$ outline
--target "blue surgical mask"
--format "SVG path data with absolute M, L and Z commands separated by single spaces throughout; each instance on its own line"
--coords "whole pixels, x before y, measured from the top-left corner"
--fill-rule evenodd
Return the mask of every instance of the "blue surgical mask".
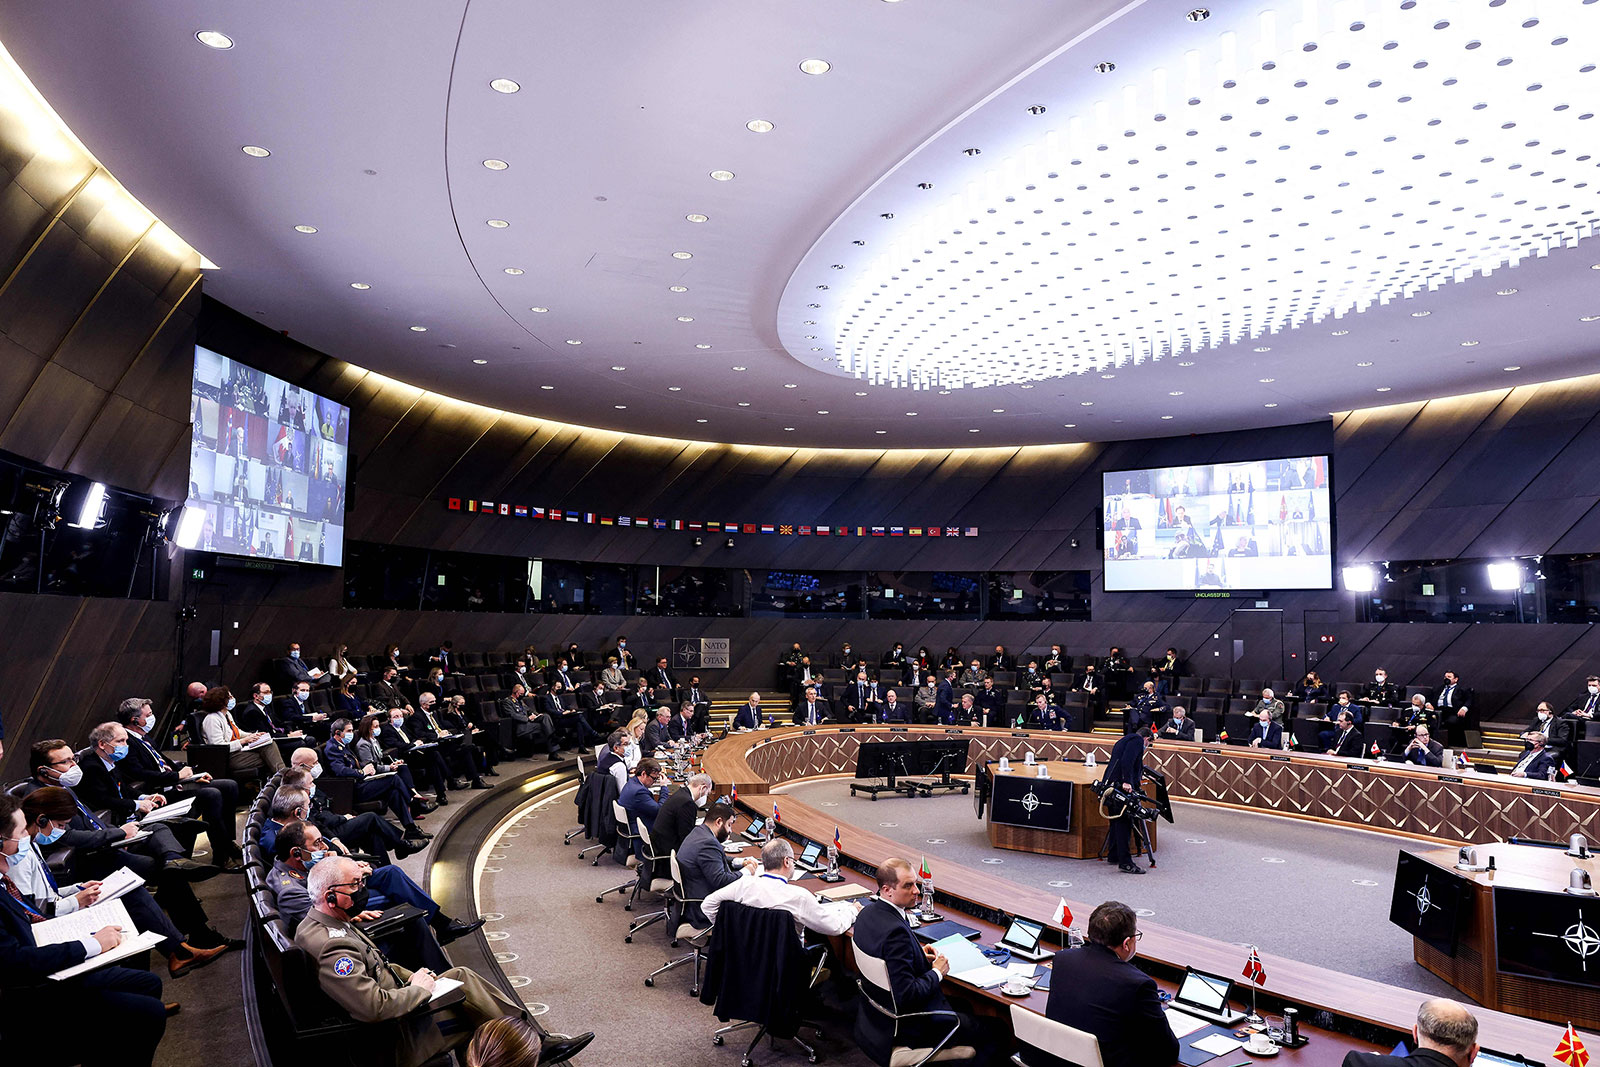
M 50 845 L 61 839 L 64 835 L 66 831 L 66 827 L 60 827 L 46 833 L 40 834 L 36 839 L 37 844 L 44 846 Z
M 236 700 L 230 696 L 227 702 L 226 706 L 227 710 L 231 711 L 235 708 L 236 704 Z
M 304 861 L 307 868 L 313 867 L 319 862 L 326 857 L 327 853 L 326 849 L 318 849 L 310 852 L 304 855 Z
M 294 650 L 290 652 L 290 657 L 295 659 L 299 659 L 301 654 L 299 650 Z
M 348 729 L 343 735 L 343 743 L 347 745 L 353 743 L 355 736 L 354 731 Z
M 111 754 L 110 758 L 114 763 L 122 760 L 127 756 L 129 749 L 129 745 L 125 742 L 115 746 Z
M 307 692 L 296 691 L 294 696 L 297 701 L 303 703 L 308 699 L 309 693 Z

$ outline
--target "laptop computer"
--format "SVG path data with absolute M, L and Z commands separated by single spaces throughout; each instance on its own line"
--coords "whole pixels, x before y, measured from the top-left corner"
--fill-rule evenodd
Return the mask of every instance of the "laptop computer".
M 1187 968 L 1184 977 L 1170 1007 L 1225 1027 L 1235 1027 L 1246 1019 L 1246 1015 L 1232 1010 L 1229 1006 L 1233 983 L 1229 978 Z
M 798 870 L 814 873 L 820 872 L 823 868 L 819 862 L 822 854 L 822 846 L 815 843 L 808 843 L 796 858 L 795 863 Z
M 750 824 L 747 828 L 740 832 L 740 835 L 750 841 L 757 841 L 761 839 L 763 829 L 765 825 L 765 821 L 763 817 L 759 816 L 752 816 Z
M 1053 958 L 1054 951 L 1041 947 L 1040 942 L 1044 925 L 1040 923 L 1015 916 L 997 944 L 1008 949 L 1012 956 L 1024 960 L 1037 962 Z

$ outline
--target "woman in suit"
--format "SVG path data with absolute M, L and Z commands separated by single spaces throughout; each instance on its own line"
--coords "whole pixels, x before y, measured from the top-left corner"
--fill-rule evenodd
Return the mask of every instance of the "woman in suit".
M 328 662 L 327 673 L 337 684 L 341 685 L 347 681 L 353 682 L 357 678 L 359 673 L 347 658 L 347 645 L 340 641 L 336 646 Z
M 954 646 L 949 646 L 940 663 L 941 669 L 953 669 L 960 670 L 965 664 L 961 657 L 958 649 Z
M 354 691 L 356 683 L 355 675 L 351 675 L 345 679 L 343 683 L 333 694 L 333 703 L 335 710 L 339 715 L 355 720 L 361 714 L 361 703 Z
M 415 801 L 426 799 L 416 790 L 412 773 L 404 760 L 394 759 L 385 753 L 378 737 L 379 731 L 389 712 L 383 709 L 369 709 L 369 714 L 363 717 L 357 725 L 355 746 L 358 759 L 362 765 L 370 764 L 376 772 L 395 771 L 408 795 Z

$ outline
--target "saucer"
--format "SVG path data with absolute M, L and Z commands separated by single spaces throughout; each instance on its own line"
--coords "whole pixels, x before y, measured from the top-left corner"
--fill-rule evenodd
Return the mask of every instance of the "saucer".
M 1032 984 L 1020 984 L 1014 985 L 1007 983 L 1000 986 L 1000 991 L 1008 996 L 1019 997 L 1026 996 L 1035 990 Z
M 1280 1047 L 1275 1044 L 1271 1045 L 1269 1051 L 1259 1051 L 1246 1042 L 1241 1050 L 1250 1055 L 1260 1057 L 1270 1057 L 1278 1055 L 1280 1051 Z

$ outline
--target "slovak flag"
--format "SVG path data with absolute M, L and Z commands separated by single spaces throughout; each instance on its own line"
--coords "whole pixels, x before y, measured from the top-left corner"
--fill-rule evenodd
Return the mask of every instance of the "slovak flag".
M 776 802 L 774 800 L 772 817 L 775 824 L 781 824 L 781 816 Z
M 1570 1022 L 1569 1022 L 1561 1040 L 1553 1054 L 1554 1058 L 1570 1067 L 1587 1067 L 1589 1055 Z
M 1061 898 L 1057 909 L 1053 916 L 1053 922 L 1065 928 L 1070 926 L 1073 920 L 1072 914 L 1068 905 L 1064 898 Z
M 1265 985 L 1265 972 L 1257 950 L 1253 945 L 1242 973 L 1243 977 L 1258 985 Z

